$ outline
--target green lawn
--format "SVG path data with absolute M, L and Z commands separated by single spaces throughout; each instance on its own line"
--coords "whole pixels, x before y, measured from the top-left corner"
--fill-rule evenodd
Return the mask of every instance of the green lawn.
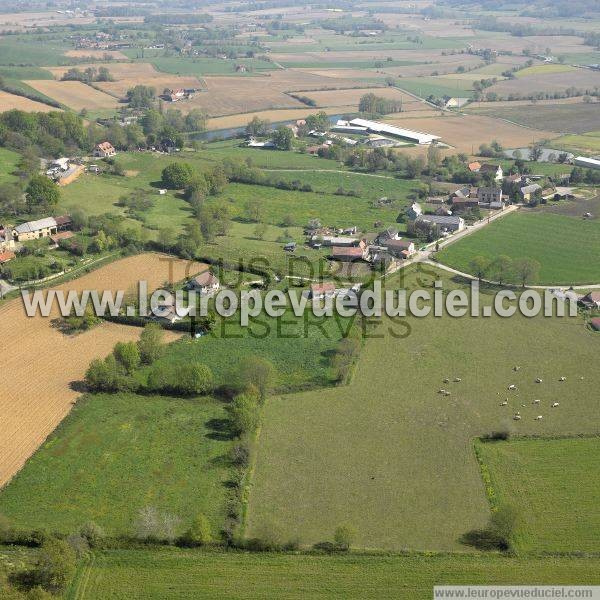
M 509 504 L 517 508 L 518 524 L 515 534 L 515 544 L 520 551 L 575 552 L 600 552 L 600 513 L 598 509 L 598 496 L 600 492 L 600 437 L 590 438 L 519 440 L 491 443 L 476 443 L 481 462 L 488 468 L 497 505 Z M 569 411 L 569 401 L 560 403 L 553 411 Z M 547 412 L 548 406 L 540 405 L 540 412 Z
M 587 132 L 581 135 L 568 135 L 562 136 L 552 142 L 558 146 L 558 147 L 578 153 L 596 153 L 600 152 L 600 131 L 594 131 L 592 132 Z
M 514 259 L 529 258 L 537 260 L 541 265 L 538 283 L 550 285 L 591 284 L 600 283 L 600 265 L 593 258 L 600 247 L 600 220 L 583 220 L 578 217 L 545 213 L 541 211 L 531 212 L 520 211 L 493 222 L 484 228 L 447 247 L 436 255 L 440 262 L 465 272 L 470 272 L 470 260 L 479 255 L 492 259 L 504 253 Z
M 489 507 L 471 439 L 507 427 L 521 434 L 573 434 L 598 432 L 596 392 L 600 383 L 600 374 L 589 366 L 598 342 L 579 318 L 566 319 L 520 318 L 408 318 L 382 324 L 364 348 L 350 386 L 270 398 L 266 404 L 254 478 L 249 501 L 247 536 L 258 535 L 267 527 L 287 538 L 298 536 L 305 545 L 330 538 L 335 527 L 347 522 L 357 529 L 356 546 L 370 548 L 436 550 L 467 550 L 458 541 L 462 533 L 487 523 Z M 519 407 L 523 420 L 513 422 L 510 408 L 499 406 L 511 383 L 518 383 L 525 407 Z M 430 288 L 437 270 L 426 267 L 424 273 L 402 272 L 408 286 Z M 535 421 L 539 408 L 529 402 L 536 396 L 546 401 L 558 397 L 569 410 L 544 412 L 544 421 Z M 450 383 L 450 398 L 438 393 L 444 378 L 461 377 L 462 383 Z M 567 382 L 558 382 L 558 374 L 565 374 Z M 443 276 L 446 288 L 456 287 Z M 535 383 L 536 376 L 544 380 L 543 387 Z M 518 373 L 513 372 L 514 364 L 522 367 Z
M 70 599 L 93 600 L 117 599 L 173 600 L 186 597 L 229 600 L 245 600 L 269 598 L 285 598 L 289 600 L 338 598 L 368 600 L 383 598 L 396 598 L 420 600 L 431 597 L 433 585 L 554 584 L 579 585 L 600 583 L 600 558 L 556 557 L 511 558 L 494 555 L 486 556 L 453 555 L 409 556 L 298 556 L 281 554 L 215 553 L 187 550 L 166 549 L 153 551 L 110 551 L 96 554 L 79 569 L 75 581 L 66 597 Z
M 204 512 L 210 520 L 216 534 L 225 516 L 225 483 L 229 474 L 227 462 L 220 459 L 227 453 L 231 442 L 218 440 L 210 421 L 226 417 L 222 404 L 209 398 L 182 400 L 154 396 L 144 397 L 124 394 L 90 396 L 79 401 L 66 419 L 0 494 L 0 513 L 9 517 L 18 526 L 71 533 L 90 520 L 97 522 L 110 534 L 131 534 L 138 511 L 148 505 L 177 516 L 182 520 L 181 527 L 185 527 L 197 512 Z
M 16 177 L 12 174 L 15 170 L 21 158 L 19 154 L 11 150 L 4 148 L 0 148 L 0 184 L 10 183 L 16 181 Z
M 30 35 L 28 40 L 26 36 L 8 36 L 0 41 L 0 65 L 4 65 L 11 66 L 15 65 L 22 66 L 51 66 L 56 65 L 69 64 L 69 59 L 64 56 L 64 51 L 68 48 L 55 41 L 50 41 L 46 40 L 37 42 L 32 40 Z

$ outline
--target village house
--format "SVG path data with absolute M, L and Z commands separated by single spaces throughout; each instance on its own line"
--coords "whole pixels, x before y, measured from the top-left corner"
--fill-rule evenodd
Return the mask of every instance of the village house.
M 468 164 L 468 167 L 469 171 L 477 173 L 480 171 L 482 164 L 476 161 Z
M 531 184 L 520 188 L 519 192 L 521 197 L 524 202 L 530 202 L 541 193 L 542 189 L 539 184 Z
M 479 200 L 472 198 L 467 198 L 453 197 L 452 200 L 452 207 L 453 211 L 464 211 L 479 207 Z M 443 207 L 440 207 L 439 211 L 440 212 L 436 211 L 436 215 L 444 215 Z
M 194 291 L 199 293 L 202 295 L 211 295 L 217 292 L 221 286 L 218 278 L 214 274 L 209 271 L 206 271 L 191 279 L 184 288 L 189 291 Z
M 15 244 L 12 232 L 10 229 L 0 227 L 0 252 L 3 252 L 14 249 Z
M 17 226 L 12 230 L 13 237 L 16 241 L 21 242 L 47 237 L 54 235 L 58 232 L 57 222 L 53 217 L 27 222 Z
M 364 260 L 366 255 L 366 244 L 361 241 L 358 246 L 347 247 L 333 246 L 331 252 L 331 259 L 343 262 L 351 262 Z
M 334 297 L 336 289 L 334 282 L 321 282 L 311 284 L 310 289 L 310 297 L 314 299 L 324 299 L 328 297 Z
M 397 229 L 389 227 L 377 235 L 374 241 L 377 245 L 381 246 L 385 246 L 385 244 L 391 240 L 399 240 L 399 232 Z
M 174 324 L 190 314 L 190 307 L 180 307 L 179 312 L 177 309 L 175 296 L 169 293 L 165 295 L 164 299 L 157 301 L 156 309 L 153 307 L 151 318 L 159 323 L 170 324 Z
M 503 178 L 503 170 L 501 166 L 497 164 L 482 164 L 478 172 L 482 174 L 487 174 L 492 175 L 495 181 L 501 181 Z
M 503 196 L 502 189 L 497 187 L 479 187 L 477 193 L 477 198 L 480 205 L 488 206 L 491 208 L 503 208 L 504 205 L 503 200 Z
M 106 141 L 100 143 L 95 146 L 93 153 L 94 157 L 102 158 L 106 158 L 111 157 L 116 155 L 116 151 L 110 142 Z
M 442 232 L 456 232 L 465 229 L 465 223 L 464 219 L 458 216 L 453 216 L 424 215 L 415 220 L 420 223 L 431 223 L 437 225 Z
M 296 242 L 289 242 L 285 244 L 283 249 L 287 252 L 295 252 L 297 246 Z
M 407 208 L 406 214 L 408 219 L 410 220 L 414 220 L 416 219 L 423 214 L 423 211 L 421 206 L 416 202 L 414 202 L 411 206 Z
M 414 254 L 416 250 L 414 241 L 409 239 L 392 239 L 383 244 L 389 254 L 395 257 L 404 259 L 408 258 Z

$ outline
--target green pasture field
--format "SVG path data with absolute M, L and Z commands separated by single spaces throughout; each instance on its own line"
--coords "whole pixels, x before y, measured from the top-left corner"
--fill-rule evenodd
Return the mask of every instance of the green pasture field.
M 289 310 L 282 318 L 274 318 L 264 314 L 252 319 L 249 327 L 243 327 L 233 319 L 218 319 L 213 331 L 199 339 L 184 338 L 170 346 L 168 354 L 160 360 L 161 363 L 172 364 L 200 361 L 208 365 L 213 372 L 217 385 L 225 385 L 231 382 L 237 365 L 245 358 L 252 356 L 264 358 L 272 363 L 275 369 L 274 385 L 281 392 L 311 387 L 327 386 L 332 384 L 329 356 L 351 324 L 350 319 L 318 318 L 307 312 L 305 317 L 297 317 Z M 148 372 L 141 371 L 140 376 L 143 381 Z M 300 288 L 296 291 L 298 296 L 304 291 Z
M 125 550 L 98 552 L 80 567 L 66 598 L 88 600 L 144 598 L 148 600 L 173 600 L 186 597 L 228 600 L 243 600 L 263 598 L 285 598 L 291 600 L 338 598 L 368 600 L 385 597 L 392 597 L 415 600 L 431 597 L 433 585 L 502 584 L 547 584 L 580 585 L 599 584 L 600 559 L 591 557 L 554 557 L 512 558 L 495 555 L 411 555 L 363 556 L 359 555 L 319 556 L 259 553 L 215 553 L 189 550 L 166 549 L 151 551 L 131 551 Z
M 580 134 L 591 131 L 597 130 L 600 119 L 600 104 L 588 103 L 520 106 L 494 108 L 492 103 L 487 104 L 483 104 L 481 108 L 475 107 L 469 108 L 474 113 L 508 120 L 524 126 L 547 131 L 556 131 L 560 133 Z
M 16 177 L 12 174 L 16 169 L 21 157 L 19 154 L 11 150 L 4 148 L 0 148 L 0 184 L 10 183 L 16 181 Z
M 276 180 L 290 181 L 298 181 L 311 185 L 314 191 L 334 193 L 341 188 L 346 192 L 351 191 L 356 192 L 360 197 L 375 200 L 385 197 L 395 201 L 401 201 L 405 205 L 407 196 L 416 185 L 415 181 L 395 178 L 391 176 L 382 176 L 350 172 L 331 172 L 325 171 L 287 172 L 281 170 L 271 173 Z M 395 204 L 396 210 L 399 205 Z
M 231 218 L 243 220 L 246 202 L 258 201 L 262 209 L 260 221 L 279 226 L 287 215 L 292 215 L 295 225 L 305 225 L 312 219 L 318 219 L 324 224 L 342 227 L 357 226 L 364 231 L 372 229 L 374 221 L 381 220 L 387 225 L 395 223 L 398 213 L 398 208 L 374 208 L 368 199 L 328 194 L 284 190 L 265 186 L 230 183 L 221 194 L 207 199 L 207 205 L 224 205 L 228 207 Z
M 594 131 L 592 132 L 588 132 L 581 135 L 565 135 L 553 141 L 560 147 L 578 153 L 596 153 L 600 152 L 600 131 Z
M 397 82 L 397 87 L 414 94 L 422 98 L 426 98 L 431 95 L 438 97 L 449 96 L 471 97 L 472 93 L 472 81 L 463 79 L 456 79 L 432 77 L 424 77 L 422 78 L 400 78 Z
M 147 49 L 144 53 L 144 57 L 139 59 L 140 61 L 152 63 L 156 69 L 163 72 L 181 75 L 201 77 L 204 75 L 224 75 L 237 76 L 242 75 L 249 76 L 254 71 L 260 72 L 277 69 L 276 65 L 268 61 L 253 59 L 226 59 L 195 57 L 187 57 L 152 55 Z M 242 73 L 236 73 L 235 66 L 242 63 L 253 70 Z M 125 52 L 129 55 L 136 50 L 129 50 Z
M 458 540 L 464 532 L 486 525 L 490 511 L 478 464 L 473 451 L 472 438 L 506 428 L 516 433 L 541 435 L 598 433 L 596 396 L 600 375 L 590 367 L 589 357 L 595 354 L 597 341 L 580 317 L 567 318 L 432 317 L 385 320 L 366 342 L 350 386 L 269 398 L 265 406 L 249 503 L 246 535 L 252 537 L 266 531 L 276 532 L 283 540 L 297 536 L 304 545 L 331 539 L 333 530 L 344 523 L 357 529 L 356 546 L 362 548 L 434 550 L 468 550 Z M 431 288 L 436 277 L 441 276 L 445 291 L 459 286 L 438 270 L 427 266 L 403 271 L 387 282 L 388 287 Z M 537 397 L 546 403 L 557 396 L 568 409 L 560 412 L 544 411 L 544 421 L 535 421 L 540 409 L 530 401 Z M 511 384 L 519 385 L 519 398 L 511 397 L 511 407 L 501 406 Z M 523 417 L 521 421 L 512 421 L 516 403 Z M 484 290 L 482 304 L 489 302 L 493 290 Z M 439 388 L 449 389 L 451 397 L 439 393 Z M 558 382 L 559 374 L 567 377 L 567 382 Z M 544 385 L 534 383 L 537 376 L 543 379 Z M 463 380 L 453 384 L 455 376 Z
M 541 65 L 535 65 L 515 72 L 515 76 L 518 78 L 523 78 L 532 75 L 541 75 L 574 71 L 577 68 L 567 64 L 543 64 Z
M 445 248 L 437 256 L 440 262 L 465 272 L 471 272 L 469 264 L 473 257 L 480 255 L 492 259 L 502 254 L 509 256 L 514 259 L 529 258 L 537 260 L 541 265 L 538 284 L 555 285 L 595 284 L 600 282 L 600 265 L 592 259 L 595 249 L 600 248 L 600 221 L 547 213 L 541 210 L 534 212 L 521 211 L 493 222 L 484 228 Z
M 572 552 L 600 552 L 600 514 L 597 501 L 600 490 L 600 437 L 586 438 L 546 439 L 517 439 L 506 442 L 477 443 L 477 452 L 490 475 L 495 504 L 516 506 L 518 517 L 514 540 L 519 551 Z M 551 411 L 570 411 L 570 401 L 561 401 L 559 406 Z M 539 404 L 539 413 L 548 412 L 548 404 Z
M 0 41 L 0 65 L 29 67 L 34 66 L 54 66 L 58 65 L 69 64 L 69 58 L 64 56 L 64 51 L 68 48 L 55 41 L 44 41 L 36 42 L 29 39 L 25 39 L 26 36 L 8 36 Z
M 208 517 L 216 534 L 225 517 L 225 484 L 230 474 L 228 463 L 222 459 L 233 443 L 215 434 L 212 422 L 226 417 L 222 403 L 206 398 L 184 400 L 155 396 L 144 397 L 131 394 L 89 396 L 79 400 L 66 419 L 0 494 L 0 511 L 20 527 L 70 533 L 92 519 L 110 534 L 132 534 L 136 517 L 141 508 L 151 506 L 179 517 L 184 529 L 199 511 Z
M 20 80 L 53 79 L 52 74 L 48 70 L 37 67 L 26 67 L 4 66 L 0 68 L 0 77 L 6 80 Z
M 580 65 L 600 64 L 600 52 L 582 52 L 580 53 L 571 53 L 562 55 L 565 59 L 565 63 L 569 64 Z
M 204 145 L 204 150 L 199 153 L 201 157 L 210 160 L 222 160 L 228 158 L 234 158 L 244 160 L 249 159 L 253 166 L 269 169 L 302 169 L 321 170 L 340 169 L 340 162 L 333 160 L 298 152 L 273 150 L 242 147 L 239 140 L 228 140 L 221 142 L 216 142 Z M 316 112 L 307 109 L 307 115 Z

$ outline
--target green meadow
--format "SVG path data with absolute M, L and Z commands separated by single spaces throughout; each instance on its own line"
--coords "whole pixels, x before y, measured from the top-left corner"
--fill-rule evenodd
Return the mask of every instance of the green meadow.
M 437 258 L 440 262 L 467 273 L 471 272 L 470 263 L 475 256 L 483 256 L 492 259 L 503 254 L 515 259 L 530 258 L 540 262 L 539 280 L 535 283 L 550 285 L 600 284 L 600 266 L 594 258 L 593 249 L 600 247 L 600 220 L 584 220 L 579 217 L 521 210 L 489 224 L 484 228 L 452 244 L 438 253 Z
M 519 512 L 514 538 L 518 551 L 575 552 L 600 552 L 600 516 L 597 510 L 597 501 L 600 490 L 600 437 L 584 438 L 546 439 L 517 439 L 507 442 L 477 443 L 477 450 L 481 461 L 489 474 L 494 495 L 494 503 L 500 506 L 507 504 L 517 508 Z M 562 396 L 558 396 L 560 406 L 550 410 L 554 412 L 571 410 L 568 397 L 564 402 Z M 539 412 L 548 412 L 548 406 L 540 404 Z

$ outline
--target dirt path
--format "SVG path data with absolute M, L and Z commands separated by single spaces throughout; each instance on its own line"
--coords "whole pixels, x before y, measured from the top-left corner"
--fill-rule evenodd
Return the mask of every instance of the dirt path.
M 0 409 L 0 487 L 9 481 L 67 414 L 79 395 L 72 387 L 73 382 L 80 381 L 91 359 L 107 355 L 117 341 L 137 340 L 140 329 L 107 322 L 87 332 L 74 336 L 65 336 L 51 326 L 51 320 L 40 317 L 27 318 L 20 297 L 0 306 L 0 338 L 2 342 Z M 114 262 L 80 278 L 57 287 L 61 290 L 133 290 L 138 280 L 148 280 L 149 289 L 156 289 L 169 279 L 169 269 L 175 282 L 205 269 L 206 265 L 168 258 L 170 263 L 165 262 L 166 257 L 155 254 L 142 254 Z M 176 339 L 180 335 L 169 332 L 167 339 Z

